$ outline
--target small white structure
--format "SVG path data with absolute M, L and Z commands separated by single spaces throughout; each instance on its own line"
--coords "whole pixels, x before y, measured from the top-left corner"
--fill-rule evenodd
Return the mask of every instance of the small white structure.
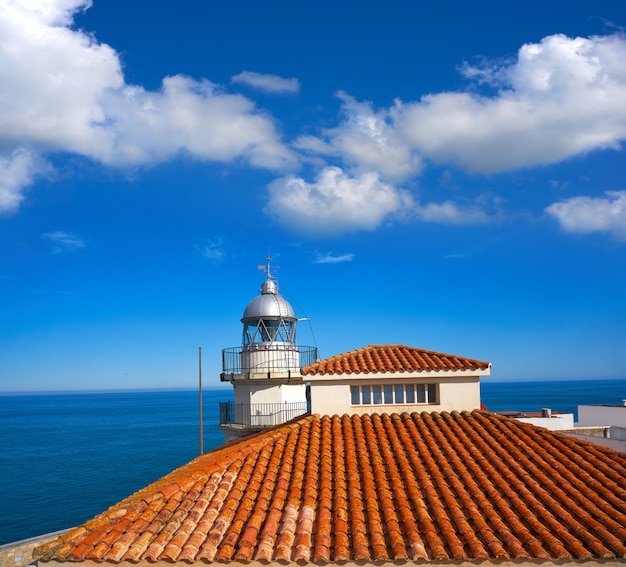
M 622 400 L 622 405 L 578 405 L 578 415 L 577 430 L 584 434 L 595 437 L 604 437 L 602 444 L 608 446 L 622 452 L 626 452 L 626 400 Z M 599 441 L 594 439 L 595 443 Z
M 578 427 L 603 426 L 608 426 L 622 428 L 626 428 L 626 400 L 622 400 L 622 405 L 578 405 Z
M 339 414 L 395 413 L 421 411 L 470 411 L 481 408 L 480 393 L 480 377 L 490 374 L 491 363 L 395 344 L 386 345 L 377 344 L 323 360 L 304 368 L 302 372 L 310 383 L 311 409 L 312 413 L 332 415 Z
M 261 287 L 260 294 L 248 303 L 241 320 L 243 324 L 242 343 L 240 347 L 227 348 L 222 351 L 222 372 L 219 379 L 232 383 L 234 390 L 234 402 L 220 402 L 220 428 L 227 442 L 290 420 L 308 411 L 306 384 L 300 370 L 302 366 L 317 360 L 317 350 L 313 347 L 299 347 L 296 340 L 297 319 L 291 306 L 279 292 L 277 280 L 271 270 L 271 257 L 267 257 L 266 278 Z
M 543 408 L 541 412 L 522 412 L 512 411 L 496 412 L 497 414 L 514 419 L 521 422 L 527 423 L 553 431 L 568 431 L 573 430 L 575 426 L 574 421 L 574 413 L 553 412 L 550 408 Z

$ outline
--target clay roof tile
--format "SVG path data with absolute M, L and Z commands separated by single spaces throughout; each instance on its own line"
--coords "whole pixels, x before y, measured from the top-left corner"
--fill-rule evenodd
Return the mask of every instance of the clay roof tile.
M 626 558 L 626 455 L 483 411 L 351 416 L 307 416 L 199 457 L 71 532 L 36 550 L 35 559 L 74 562 L 239 562 L 292 563 L 442 561 L 600 561 Z M 405 366 L 414 351 L 395 351 L 394 367 Z M 390 368 L 391 355 L 368 352 L 375 364 Z M 436 355 L 418 353 L 423 358 Z
M 489 363 L 467 358 L 395 344 L 387 345 L 375 344 L 367 347 L 355 350 L 314 363 L 302 369 L 302 373 L 306 375 L 331 374 L 376 373 L 411 372 L 451 370 L 485 370 L 491 367 Z

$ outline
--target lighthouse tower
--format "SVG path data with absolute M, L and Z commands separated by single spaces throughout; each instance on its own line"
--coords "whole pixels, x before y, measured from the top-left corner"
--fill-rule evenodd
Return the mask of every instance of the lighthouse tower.
M 230 382 L 234 389 L 234 402 L 220 402 L 220 429 L 224 434 L 227 442 L 288 421 L 308 411 L 306 384 L 301 373 L 301 368 L 317 361 L 317 348 L 298 346 L 296 339 L 297 318 L 291 305 L 279 292 L 278 282 L 271 266 L 271 257 L 267 256 L 267 265 L 263 267 L 266 278 L 260 289 L 260 294 L 248 303 L 241 319 L 243 326 L 241 347 L 225 348 L 222 352 L 222 366 L 221 381 Z

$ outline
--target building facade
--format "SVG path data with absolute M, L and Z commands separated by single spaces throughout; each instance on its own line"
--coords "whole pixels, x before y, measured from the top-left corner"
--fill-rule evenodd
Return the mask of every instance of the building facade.
M 491 363 L 443 353 L 425 350 L 399 344 L 377 344 L 326 359 L 303 368 L 302 373 L 310 384 L 311 412 L 325 415 L 349 413 L 361 415 L 370 413 L 428 411 L 470 411 L 481 408 L 480 393 L 480 377 L 490 375 Z

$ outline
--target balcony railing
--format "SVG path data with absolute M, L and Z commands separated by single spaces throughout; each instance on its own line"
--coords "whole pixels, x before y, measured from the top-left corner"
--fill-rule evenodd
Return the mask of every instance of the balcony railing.
M 254 372 L 261 372 L 278 371 L 296 368 L 300 369 L 313 363 L 317 362 L 317 348 L 308 346 L 296 346 L 289 344 L 274 343 L 270 345 L 264 344 L 261 348 L 255 349 L 253 345 L 245 348 L 240 346 L 222 349 L 222 374 L 244 374 Z M 252 354 L 263 352 L 264 357 L 246 356 L 241 356 L 242 352 L 246 354 Z M 254 366 L 252 366 L 251 360 L 254 360 Z
M 277 403 L 247 404 L 236 404 L 230 400 L 226 402 L 219 402 L 220 410 L 220 425 L 235 425 L 249 427 L 257 427 L 261 428 L 279 425 L 307 413 L 310 409 L 307 402 Z

